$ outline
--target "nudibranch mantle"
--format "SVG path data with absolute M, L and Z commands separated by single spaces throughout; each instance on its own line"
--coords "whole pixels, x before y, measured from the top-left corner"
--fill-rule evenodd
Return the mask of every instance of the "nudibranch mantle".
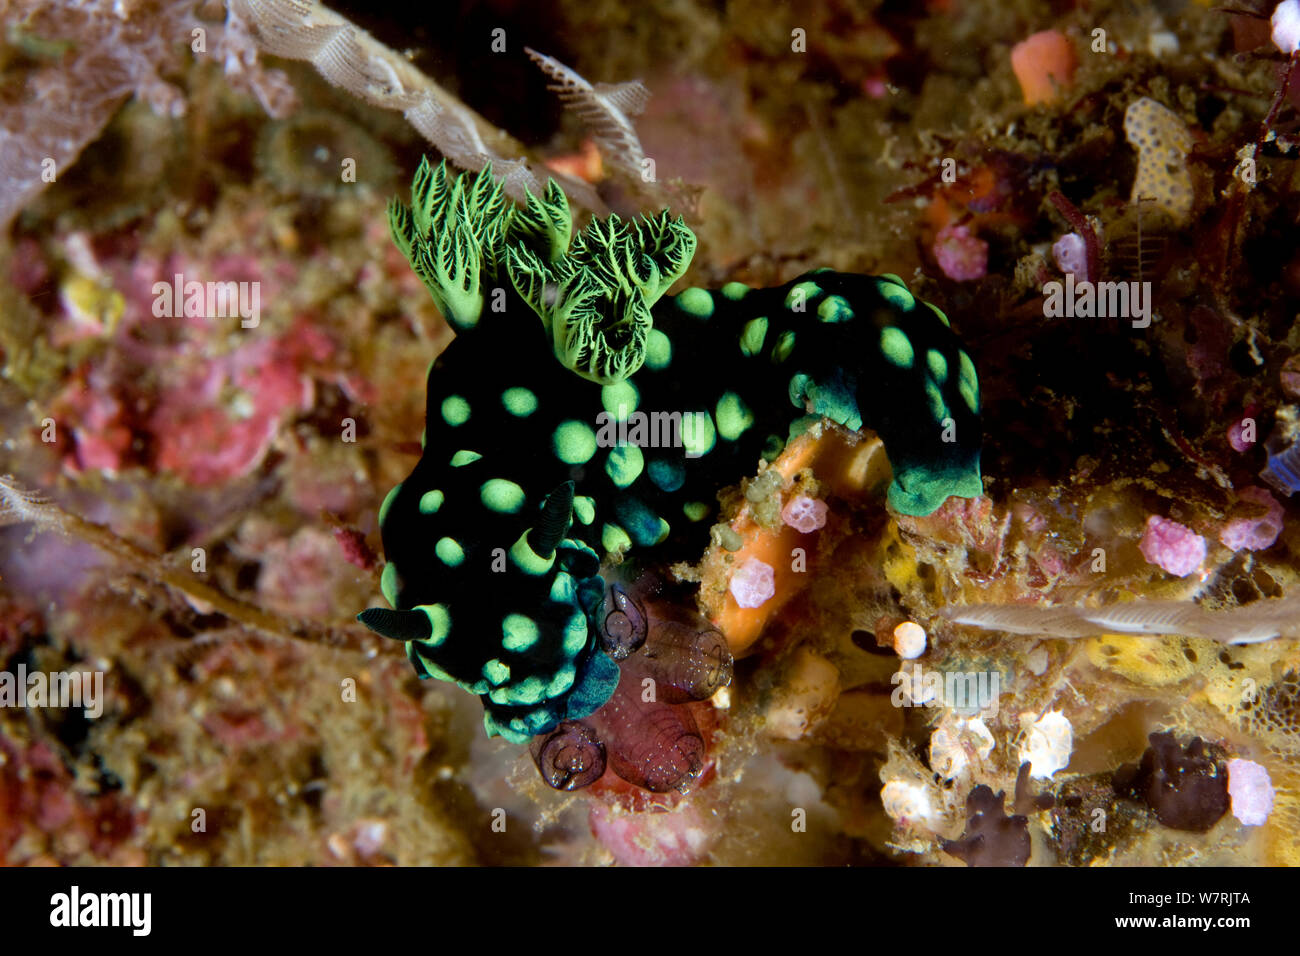
M 686 270 L 696 247 L 693 233 L 666 213 L 633 221 L 596 219 L 574 239 L 567 199 L 555 184 L 520 208 L 505 200 L 489 169 L 453 178 L 425 161 L 414 178 L 411 208 L 394 200 L 389 213 L 394 238 L 458 334 L 429 369 L 424 454 L 409 477 L 390 492 L 379 512 L 387 563 L 381 583 L 390 608 L 368 608 L 358 618 L 377 633 L 403 641 L 417 674 L 450 681 L 482 699 L 486 732 L 519 743 L 596 712 L 613 694 L 620 674 L 601 632 L 607 597 L 600 556 L 635 550 L 657 564 L 700 554 L 717 510 L 717 492 L 781 453 L 795 422 L 821 415 L 849 429 L 872 428 L 883 440 L 894 473 L 887 504 L 905 515 L 929 515 L 949 496 L 980 496 L 980 389 L 973 361 L 938 308 L 914 297 L 900 278 L 815 271 L 776 288 L 754 289 L 733 281 L 716 291 L 692 288 L 665 299 L 664 293 Z

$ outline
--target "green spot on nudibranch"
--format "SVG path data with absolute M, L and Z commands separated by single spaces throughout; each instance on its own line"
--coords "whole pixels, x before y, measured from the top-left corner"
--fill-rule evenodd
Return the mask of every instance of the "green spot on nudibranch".
M 421 514 L 428 515 L 437 513 L 444 502 L 445 498 L 444 494 L 441 490 L 435 489 L 422 494 L 418 504 L 418 509 Z
M 710 508 L 708 504 L 698 501 L 692 501 L 683 505 L 683 512 L 688 519 L 693 522 L 697 522 L 705 519 L 710 514 Z
M 524 718 L 528 731 L 532 734 L 540 733 L 546 728 L 553 726 L 556 716 L 552 709 L 544 706 L 531 712 Z M 553 697 L 557 694 L 548 693 L 548 697 Z
M 761 457 L 769 463 L 776 460 L 780 456 L 784 449 L 787 441 L 780 436 L 775 434 L 769 434 L 765 440 L 764 446 L 761 452 Z
M 522 387 L 512 387 L 503 391 L 501 396 L 502 404 L 509 413 L 517 417 L 526 417 L 530 415 L 536 410 L 538 403 L 536 395 L 529 389 Z
M 716 430 L 712 417 L 705 411 L 683 414 L 681 429 L 681 441 L 688 457 L 699 458 L 713 449 L 716 443 Z
M 545 693 L 545 698 L 553 698 L 569 690 L 572 686 L 576 678 L 576 668 L 572 665 L 565 665 L 556 671 L 551 681 L 547 686 Z
M 796 407 L 807 408 L 816 416 L 823 416 L 855 432 L 863 426 L 856 399 L 852 391 L 840 377 L 832 376 L 822 383 L 817 383 L 806 375 L 800 374 L 792 377 L 788 387 L 791 401 Z
M 606 523 L 602 529 L 601 540 L 602 546 L 606 551 L 611 553 L 628 551 L 632 545 L 631 538 L 621 526 L 613 523 Z
M 941 353 L 933 349 L 928 349 L 926 356 L 926 362 L 931 378 L 940 385 L 946 382 L 948 374 L 948 368 L 947 361 Z
M 452 457 L 450 461 L 451 467 L 462 467 L 470 464 L 482 458 L 482 454 L 469 450 L 458 450 Z
M 743 327 L 739 342 L 741 352 L 746 356 L 753 356 L 760 353 L 763 347 L 769 325 L 768 317 L 758 317 L 748 321 Z
M 536 623 L 529 617 L 519 614 L 509 614 L 503 620 L 502 628 L 503 632 L 502 646 L 508 651 L 517 652 L 526 651 L 540 640 L 540 631 Z
M 902 278 L 896 274 L 890 273 L 881 273 L 877 278 L 882 279 L 901 287 L 906 288 L 906 284 Z
M 396 564 L 388 562 L 381 573 L 381 591 L 385 599 L 391 607 L 397 608 L 398 590 L 398 574 Z
M 408 659 L 414 663 L 418 662 L 417 673 L 435 679 L 452 683 L 461 684 L 453 676 L 441 668 L 422 652 L 430 648 L 426 642 L 412 642 L 408 646 Z
M 482 674 L 492 685 L 497 686 L 503 684 L 509 679 L 511 672 L 509 666 L 497 659 L 492 659 L 485 664 L 482 669 Z
M 619 383 L 603 386 L 601 390 L 601 399 L 604 410 L 616 421 L 624 421 L 630 413 L 636 411 L 639 403 L 639 391 L 631 381 L 626 380 Z
M 663 491 L 670 493 L 675 492 L 681 488 L 685 480 L 685 470 L 681 461 L 674 459 L 660 458 L 651 461 L 647 467 L 647 474 L 651 481 Z
M 532 705 L 538 703 L 543 699 L 546 689 L 546 684 L 539 676 L 531 676 L 518 683 L 495 689 L 490 692 L 489 697 L 492 701 L 499 704 L 520 705 Z M 515 729 L 522 730 L 526 729 L 520 719 L 520 727 Z
M 792 376 L 788 383 L 788 394 L 791 404 L 802 410 L 806 408 L 809 390 L 813 383 L 811 376 L 803 373 L 799 373 Z
M 480 489 L 480 498 L 485 507 L 496 512 L 513 514 L 518 512 L 523 506 L 525 502 L 525 494 L 522 488 L 514 482 L 505 479 L 495 478 L 483 483 Z
M 898 285 L 892 282 L 882 282 L 877 284 L 877 291 L 889 304 L 902 311 L 910 311 L 915 307 L 916 301 L 914 296 L 902 285 L 900 280 Z
M 838 295 L 831 295 L 822 301 L 818 308 L 818 316 L 821 321 L 829 323 L 836 323 L 850 321 L 854 316 L 854 311 L 846 299 Z
M 597 448 L 597 439 L 593 430 L 586 423 L 575 420 L 569 420 L 560 424 L 553 434 L 553 449 L 558 459 L 566 464 L 573 465 L 585 464 L 594 455 Z
M 822 293 L 822 288 L 813 282 L 805 281 L 797 284 L 791 288 L 784 302 L 786 308 L 795 311 L 805 311 L 810 301 Z
M 926 304 L 934 313 L 946 327 L 950 327 L 950 323 L 948 318 L 945 313 L 936 306 L 927 302 Z
M 785 330 L 779 337 L 776 344 L 773 348 L 771 355 L 772 363 L 779 364 L 785 361 L 790 355 L 795 347 L 796 339 L 796 333 L 792 330 Z
M 577 610 L 569 619 L 566 625 L 565 634 L 562 644 L 562 649 L 565 655 L 572 658 L 582 651 L 586 644 L 588 637 L 586 615 L 582 612 Z
M 381 503 L 378 514 L 378 523 L 383 526 L 391 507 L 403 485 L 399 483 L 389 491 Z
M 558 572 L 552 584 L 549 594 L 550 600 L 563 604 L 574 604 L 577 599 L 577 589 L 573 577 L 566 572 Z
M 914 352 L 910 341 L 905 333 L 901 329 L 891 326 L 883 329 L 880 334 L 880 349 L 885 358 L 897 367 L 904 368 L 911 368 L 914 360 Z
M 642 500 L 628 497 L 620 499 L 616 504 L 615 511 L 620 526 L 637 546 L 646 547 L 660 543 L 668 535 L 669 525 Z
M 959 353 L 958 376 L 958 387 L 959 393 L 972 412 L 979 412 L 979 390 L 978 379 L 973 362 L 968 354 L 963 349 Z
M 663 330 L 653 329 L 647 337 L 645 365 L 653 370 L 661 370 L 667 367 L 671 363 L 672 353 L 671 341 Z
M 734 441 L 755 423 L 753 412 L 734 391 L 726 391 L 718 401 L 715 410 L 718 434 L 725 440 Z
M 644 456 L 640 447 L 635 445 L 623 445 L 611 449 L 606 459 L 605 471 L 617 487 L 624 488 L 630 486 L 642 473 L 644 466 Z
M 575 515 L 582 524 L 589 525 L 595 520 L 595 504 L 593 498 L 586 496 L 575 496 L 573 503 L 573 510 Z
M 445 422 L 452 427 L 460 426 L 470 419 L 470 405 L 466 399 L 458 395 L 450 395 L 442 402 L 441 413 Z
M 742 299 L 751 289 L 743 282 L 734 281 L 724 284 L 720 291 L 723 296 L 728 299 L 733 301 Z
M 449 567 L 459 566 L 464 560 L 465 555 L 463 549 L 455 539 L 448 537 L 441 537 L 435 545 L 435 553 L 440 560 Z
M 708 318 L 714 313 L 714 304 L 712 296 L 707 290 L 696 287 L 685 290 L 676 297 L 676 303 L 681 310 L 699 318 Z
M 939 386 L 934 381 L 927 381 L 924 386 L 932 417 L 937 421 L 942 421 L 947 415 L 947 409 Z

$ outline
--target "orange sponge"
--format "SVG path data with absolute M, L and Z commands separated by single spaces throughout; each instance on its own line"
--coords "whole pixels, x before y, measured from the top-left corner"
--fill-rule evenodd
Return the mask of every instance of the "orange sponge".
M 701 602 L 707 615 L 726 637 L 734 655 L 743 656 L 757 640 L 767 623 L 806 585 L 819 560 L 817 539 L 783 524 L 771 529 L 758 524 L 749 503 L 744 503 L 731 523 L 731 528 L 745 539 L 742 547 L 732 555 L 716 545 L 710 547 L 701 565 L 705 586 L 701 588 Z M 868 491 L 884 489 L 892 476 L 879 438 L 850 436 L 838 429 L 820 427 L 793 440 L 773 465 L 788 486 L 801 469 L 812 468 L 825 494 L 848 497 Z M 752 557 L 774 569 L 774 596 L 757 608 L 742 608 L 725 586 L 732 573 Z M 805 548 L 807 568 L 796 570 L 791 559 L 794 548 Z
M 1054 102 L 1060 92 L 1068 88 L 1072 83 L 1078 60 L 1072 41 L 1059 30 L 1047 30 L 1032 35 L 1013 47 L 1010 57 L 1013 70 L 1020 84 L 1026 104 L 1031 105 Z

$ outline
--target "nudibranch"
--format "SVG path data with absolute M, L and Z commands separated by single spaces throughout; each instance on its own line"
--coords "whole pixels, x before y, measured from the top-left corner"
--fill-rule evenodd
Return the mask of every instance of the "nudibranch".
M 661 620 L 602 569 L 604 559 L 635 553 L 651 566 L 700 555 L 718 508 L 717 493 L 777 455 L 814 415 L 852 430 L 871 428 L 881 437 L 894 472 L 887 504 L 904 515 L 929 515 L 949 496 L 980 496 L 980 389 L 974 364 L 939 309 L 914 297 L 900 278 L 815 271 L 776 288 L 755 289 L 734 281 L 715 291 L 693 288 L 664 297 L 693 259 L 695 235 L 667 212 L 627 221 L 613 215 L 592 221 L 574 237 L 568 200 L 555 183 L 520 207 L 507 201 L 489 169 L 456 177 L 423 161 L 414 177 L 410 207 L 394 200 L 388 209 L 393 238 L 458 334 L 429 368 L 424 453 L 409 477 L 388 494 L 378 515 L 386 558 L 381 587 L 390 608 L 367 608 L 358 620 L 382 635 L 403 641 L 417 674 L 454 683 L 482 699 L 486 732 L 531 747 L 549 784 L 570 789 L 597 778 L 606 765 L 647 789 L 669 789 L 698 770 L 699 743 L 688 716 L 645 705 L 640 693 L 617 693 L 621 671 L 659 681 L 661 707 L 707 698 L 731 677 L 726 641 L 700 619 Z M 674 742 L 672 754 L 638 752 L 637 726 Z

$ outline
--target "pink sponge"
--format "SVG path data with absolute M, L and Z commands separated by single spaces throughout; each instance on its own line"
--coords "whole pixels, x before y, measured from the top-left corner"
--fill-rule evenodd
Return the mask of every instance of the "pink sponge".
M 828 509 L 824 501 L 803 495 L 798 495 L 789 501 L 784 507 L 781 514 L 784 523 L 802 533 L 809 533 L 825 526 Z
M 952 280 L 967 281 L 982 278 L 987 273 L 988 244 L 972 234 L 966 226 L 950 225 L 941 230 L 936 236 L 933 246 L 933 252 L 942 271 Z
M 775 577 L 774 570 L 771 566 L 756 558 L 749 558 L 733 572 L 729 588 L 738 605 L 743 608 L 757 608 L 775 595 Z
M 1234 759 L 1227 762 L 1228 786 L 1233 814 L 1245 825 L 1257 826 L 1265 823 L 1273 808 L 1276 793 L 1268 773 L 1262 765 L 1245 759 Z
M 1265 509 L 1262 515 L 1236 517 L 1229 520 L 1220 531 L 1220 541 L 1233 551 L 1248 550 L 1254 551 L 1267 549 L 1275 543 L 1282 529 L 1284 512 L 1280 503 L 1265 489 L 1258 487 L 1249 487 L 1239 493 L 1240 500 L 1258 506 L 1254 509 L 1257 513 L 1260 507 Z
M 1139 543 L 1139 548 L 1146 560 L 1171 574 L 1181 577 L 1191 574 L 1200 568 L 1207 554 L 1206 540 L 1182 524 L 1152 514 L 1147 521 L 1145 532 Z

